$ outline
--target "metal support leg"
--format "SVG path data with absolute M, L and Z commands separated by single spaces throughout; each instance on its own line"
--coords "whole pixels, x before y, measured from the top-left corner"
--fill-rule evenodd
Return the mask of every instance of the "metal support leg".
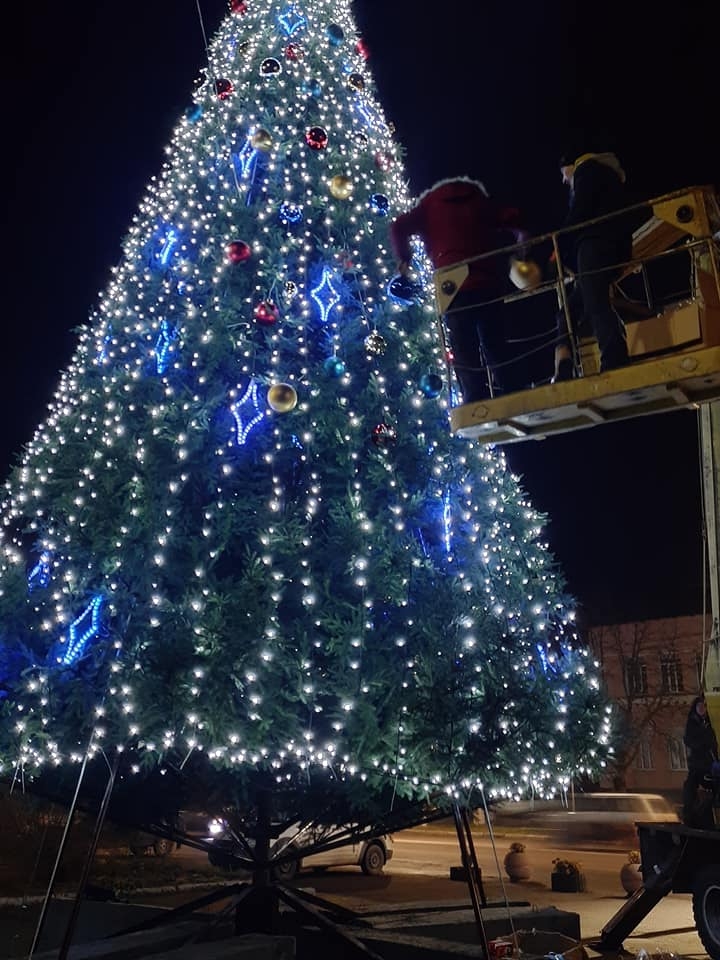
M 462 864 L 465 870 L 474 914 L 483 954 L 486 959 L 489 955 L 489 949 L 482 916 L 482 907 L 487 905 L 479 867 L 472 838 L 470 821 L 466 805 L 461 807 L 456 801 L 452 807 L 454 820 L 460 848 Z
M 105 791 L 97 817 L 92 837 L 83 868 L 80 881 L 58 956 L 58 960 L 67 960 L 70 947 L 75 930 L 91 867 L 96 853 L 100 835 L 104 824 L 119 764 L 119 753 L 116 753 L 110 772 Z
M 91 744 L 89 744 L 83 760 L 72 801 L 68 811 L 62 837 L 44 899 L 36 927 L 32 943 L 28 955 L 28 960 L 32 959 L 37 948 L 46 919 L 59 868 L 68 840 L 71 826 L 77 806 L 81 785 L 85 775 L 89 758 Z

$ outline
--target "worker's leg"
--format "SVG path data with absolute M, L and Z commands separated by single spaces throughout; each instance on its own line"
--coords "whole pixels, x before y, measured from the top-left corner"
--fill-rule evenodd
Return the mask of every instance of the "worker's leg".
M 682 820 L 685 825 L 691 827 L 695 825 L 697 815 L 698 797 L 700 782 L 702 774 L 692 770 L 689 770 L 683 785 L 682 797 L 683 803 Z
M 468 403 L 487 398 L 491 395 L 490 380 L 491 372 L 486 366 L 486 361 L 481 351 L 481 343 L 478 318 L 483 308 L 477 304 L 477 297 L 461 291 L 454 299 L 448 312 L 445 317 L 453 358 L 453 364 L 463 396 L 463 402 Z M 492 364 L 492 358 L 487 357 L 488 364 Z
M 611 305 L 610 296 L 610 284 L 617 275 L 615 264 L 617 255 L 614 244 L 601 239 L 589 239 L 580 243 L 578 251 L 578 270 L 577 283 L 581 289 L 585 314 L 597 339 L 600 353 L 600 370 L 604 371 L 624 366 L 628 363 L 628 354 L 625 327 L 621 318 Z
M 557 334 L 555 344 L 555 372 L 552 379 L 553 383 L 569 380 L 574 377 L 575 366 L 572 343 L 568 327 L 568 320 L 564 310 L 560 308 L 556 316 Z M 567 305 L 570 322 L 570 328 L 577 337 L 583 315 L 583 308 L 582 291 L 576 283 L 570 289 L 566 288 Z

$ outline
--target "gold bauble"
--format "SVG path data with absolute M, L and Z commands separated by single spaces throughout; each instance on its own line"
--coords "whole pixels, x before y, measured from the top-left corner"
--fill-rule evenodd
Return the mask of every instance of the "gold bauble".
M 335 175 L 330 182 L 330 191 L 333 197 L 340 200 L 348 199 L 351 195 L 353 190 L 353 182 L 350 177 L 343 175 Z
M 267 397 L 267 401 L 272 410 L 281 413 L 289 412 L 295 408 L 298 400 L 297 393 L 292 385 L 285 383 L 278 383 L 271 386 L 268 391 Z
M 510 279 L 519 290 L 531 289 L 539 285 L 542 280 L 542 273 L 538 264 L 531 260 L 527 260 L 511 259 Z
M 264 151 L 268 151 L 271 149 L 273 141 L 270 132 L 260 127 L 250 138 L 251 145 L 255 148 Z

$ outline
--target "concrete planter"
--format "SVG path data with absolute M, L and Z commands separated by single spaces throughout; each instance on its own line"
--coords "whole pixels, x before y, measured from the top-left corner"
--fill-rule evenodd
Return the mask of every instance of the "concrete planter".
M 551 872 L 551 890 L 558 892 L 570 892 L 574 893 L 581 892 L 585 892 L 586 888 L 585 876 L 581 873 L 561 874 L 563 873 Z
M 511 882 L 518 882 L 531 879 L 531 870 L 528 855 L 524 852 L 511 852 L 507 853 L 504 859 L 504 868 Z
M 622 867 L 620 873 L 620 880 L 623 888 L 627 894 L 632 894 L 643 885 L 643 878 L 641 864 L 637 863 L 626 862 Z

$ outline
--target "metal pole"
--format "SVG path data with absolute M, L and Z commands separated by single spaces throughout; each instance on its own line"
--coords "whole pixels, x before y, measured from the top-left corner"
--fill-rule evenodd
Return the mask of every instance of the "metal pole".
M 557 291 L 560 309 L 562 310 L 565 320 L 568 337 L 571 347 L 571 358 L 573 363 L 573 367 L 577 369 L 578 365 L 578 353 L 575 335 L 573 330 L 565 287 L 565 281 L 557 234 L 553 232 L 551 236 L 556 268 L 558 273 L 557 284 Z
M 92 737 L 83 760 L 74 795 L 69 809 L 60 843 L 51 875 L 48 885 L 33 939 L 28 956 L 28 960 L 32 960 L 40 938 L 47 915 L 56 880 L 58 870 L 65 850 L 78 800 L 81 786 L 86 770 L 92 743 Z
M 720 565 L 718 550 L 717 509 L 717 466 L 716 453 L 720 439 L 717 414 L 718 401 L 701 405 L 699 410 L 702 462 L 702 479 L 709 578 L 713 632 L 715 632 L 720 616 L 720 606 L 718 576 Z
M 76 927 L 83 896 L 86 888 L 90 870 L 93 862 L 104 823 L 119 764 L 119 753 L 116 753 L 96 821 L 89 849 L 86 858 L 71 914 L 58 955 L 58 960 L 67 960 L 68 954 Z
M 483 957 L 488 960 L 489 952 L 487 939 L 483 920 L 480 891 L 482 892 L 483 906 L 485 901 L 484 892 L 479 884 L 479 870 L 475 856 L 474 846 L 471 845 L 471 834 L 466 809 L 461 810 L 459 803 L 455 800 L 452 805 L 452 809 L 461 855 L 462 864 L 465 871 L 477 930 L 480 940 Z
M 710 593 L 712 622 L 711 635 L 707 642 L 703 666 L 702 684 L 711 725 L 716 734 L 720 733 L 720 640 L 718 634 L 720 622 L 720 586 L 718 579 L 720 572 L 720 544 L 718 536 L 718 466 L 720 446 L 720 400 L 700 406 L 699 416 L 704 512 L 704 530 Z

